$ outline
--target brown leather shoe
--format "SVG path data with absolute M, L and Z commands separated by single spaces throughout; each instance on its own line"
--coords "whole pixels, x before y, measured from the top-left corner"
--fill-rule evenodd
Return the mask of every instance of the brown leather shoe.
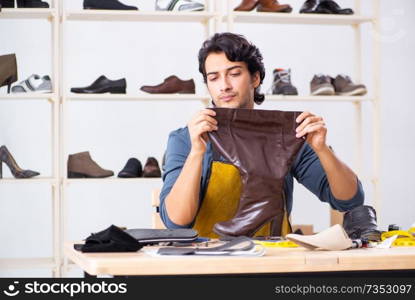
M 153 157 L 149 157 L 146 162 L 143 172 L 143 177 L 161 177 L 161 172 L 157 159 Z
M 177 76 L 173 75 L 166 78 L 163 83 L 155 86 L 142 86 L 140 89 L 145 92 L 153 94 L 164 93 L 170 93 L 191 94 L 195 94 L 195 84 L 193 79 L 187 80 L 180 80 Z
M 288 13 L 292 11 L 292 7 L 290 5 L 286 4 L 279 4 L 277 0 L 259 0 L 260 5 L 259 3 L 257 10 L 259 12 L 283 12 Z
M 104 169 L 99 166 L 90 156 L 89 152 L 82 152 L 70 155 L 69 156 L 67 164 L 68 178 L 100 178 L 109 177 L 114 175 L 113 171 Z
M 259 3 L 258 0 L 242 0 L 242 2 L 233 10 L 236 11 L 252 11 L 258 4 Z

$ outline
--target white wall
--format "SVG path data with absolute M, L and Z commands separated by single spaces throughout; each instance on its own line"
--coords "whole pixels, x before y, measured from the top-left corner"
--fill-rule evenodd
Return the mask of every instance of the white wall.
M 65 46 L 67 90 L 71 87 L 88 85 L 102 73 L 113 79 L 126 77 L 128 94 L 138 94 L 140 85 L 160 83 L 167 76 L 175 74 L 184 79 L 195 78 L 197 92 L 204 93 L 202 77 L 198 72 L 197 53 L 204 39 L 204 28 L 198 24 L 169 24 L 118 22 L 85 22 L 73 21 L 68 24 Z M 415 105 L 410 88 L 414 81 L 411 75 L 415 67 L 414 2 L 410 0 L 387 1 L 381 0 L 382 30 L 378 35 L 382 42 L 381 86 L 382 90 L 382 167 L 381 171 L 382 191 L 382 211 L 379 224 L 383 230 L 391 223 L 396 223 L 407 229 L 415 221 L 414 198 L 410 190 L 415 159 L 411 151 L 415 146 L 412 129 L 415 125 L 412 115 Z M 77 102 L 68 104 L 67 154 L 88 150 L 99 165 L 117 172 L 122 168 L 129 157 L 136 157 L 144 164 L 147 156 L 155 156 L 161 162 L 169 131 L 185 125 L 202 104 L 197 102 L 150 101 L 146 102 Z M 314 74 L 321 72 L 334 76 L 340 73 L 352 75 L 354 70 L 353 33 L 350 27 L 334 27 L 295 25 L 236 25 L 235 31 L 243 34 L 262 50 L 267 73 L 262 90 L 266 91 L 272 83 L 272 69 L 279 67 L 292 69 L 292 81 L 303 95 L 309 93 L 309 82 Z M 158 183 L 126 184 L 77 183 L 67 187 L 68 239 L 81 239 L 112 224 L 130 227 L 150 227 L 150 192 Z M 2 242 L 0 257 L 47 256 L 52 254 L 51 192 L 48 185 L 0 184 L 0 238 Z M 44 176 L 51 176 L 50 105 L 44 101 L 0 101 L 0 144 L 7 146 L 22 167 L 39 171 Z M 0 20 L 0 54 L 17 53 L 19 81 L 34 73 L 51 74 L 50 27 L 46 21 Z M 308 110 L 324 116 L 328 127 L 328 141 L 342 160 L 351 165 L 354 151 L 353 126 L 354 111 L 351 104 L 317 103 L 273 103 L 263 103 L 259 108 L 290 110 Z M 322 203 L 301 186 L 296 186 L 293 211 L 293 222 L 299 224 L 314 224 L 316 231 L 329 227 L 329 213 L 327 205 Z M 362 32 L 364 65 L 362 79 L 372 95 L 371 69 L 371 25 L 365 25 Z M 371 104 L 363 104 L 365 165 L 370 171 L 372 154 L 371 143 Z M 39 270 L 0 271 L 0 276 L 48 276 L 47 272 Z M 125 4 L 138 5 L 141 10 L 153 10 L 154 1 L 125 1 Z M 371 204 L 372 191 L 370 182 L 364 182 L 367 204 Z M 65 1 L 68 9 L 80 8 L 83 1 Z M 363 1 L 363 14 L 371 14 L 370 1 Z M 303 1 L 287 1 L 298 11 Z M 353 1 L 339 1 L 341 6 L 353 6 Z M 12 176 L 4 165 L 4 176 Z M 7 93 L 3 86 L 0 93 Z

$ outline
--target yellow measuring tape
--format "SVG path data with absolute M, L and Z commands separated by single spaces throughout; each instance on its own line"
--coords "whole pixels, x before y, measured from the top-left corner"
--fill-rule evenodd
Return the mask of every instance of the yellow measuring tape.
M 266 247 L 275 247 L 292 248 L 299 247 L 298 245 L 291 241 L 286 240 L 280 241 L 270 241 L 254 240 L 254 243 L 262 245 Z
M 408 231 L 400 230 L 395 230 L 391 231 L 383 232 L 381 236 L 382 241 L 393 236 L 398 235 L 396 239 L 392 244 L 392 246 L 398 247 L 402 247 L 415 246 L 415 227 L 411 227 Z

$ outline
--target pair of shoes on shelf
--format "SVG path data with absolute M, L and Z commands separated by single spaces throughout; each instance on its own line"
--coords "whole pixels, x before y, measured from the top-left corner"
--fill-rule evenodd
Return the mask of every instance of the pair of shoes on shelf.
M 67 165 L 67 174 L 68 178 L 104 178 L 114 176 L 114 171 L 104 169 L 95 162 L 88 151 L 85 151 L 69 155 Z M 145 177 L 161 177 L 161 172 L 157 160 L 153 157 L 149 157 L 143 169 L 140 161 L 135 158 L 130 158 L 124 168 L 119 172 L 118 177 L 122 178 Z
M 350 8 L 341 8 L 335 1 L 331 0 L 307 0 L 302 6 L 300 10 L 300 13 L 306 13 L 329 14 L 335 14 L 350 15 L 354 13 L 354 11 Z
M 365 85 L 361 84 L 354 84 L 349 76 L 343 75 L 338 75 L 334 78 L 327 75 L 322 74 L 314 75 L 310 83 L 310 87 L 311 95 L 331 95 L 354 96 L 361 96 L 366 94 L 367 92 Z
M 17 81 L 18 80 L 16 55 L 14 54 L 8 54 L 6 55 L 1 55 L 0 58 L 0 87 L 7 86 L 7 93 L 10 93 L 11 89 L 11 84 Z
M 192 0 L 156 0 L 155 5 L 155 10 L 158 11 L 203 11 L 205 8 L 203 4 Z
M 161 171 L 157 159 L 153 157 L 148 157 L 145 165 L 143 169 L 140 161 L 136 158 L 130 158 L 127 162 L 123 169 L 119 172 L 118 177 L 121 178 L 127 178 L 150 177 L 161 177 Z
M 85 87 L 77 87 L 71 88 L 71 92 L 75 93 L 96 94 L 105 93 L 122 94 L 126 94 L 126 82 L 125 78 L 117 80 L 109 80 L 106 76 L 102 75 L 89 86 Z M 163 83 L 155 86 L 142 86 L 140 89 L 145 92 L 150 93 L 172 93 L 191 94 L 195 94 L 195 85 L 193 79 L 187 80 L 182 80 L 176 76 L 173 75 L 166 78 Z
M 40 175 L 40 173 L 35 171 L 29 170 L 24 170 L 20 168 L 15 160 L 5 145 L 4 145 L 0 147 L 0 178 L 3 178 L 2 168 L 2 164 L 5 163 L 9 168 L 12 174 L 15 178 L 30 178 L 35 176 Z
M 236 11 L 251 11 L 255 9 L 256 8 L 258 12 L 279 12 L 288 13 L 292 11 L 292 7 L 290 5 L 286 4 L 281 4 L 276 0 L 242 0 L 242 2 L 233 10 Z
M 49 8 L 49 4 L 40 0 L 18 0 L 16 1 L 18 9 L 19 8 Z M 15 8 L 15 1 L 13 0 L 0 0 L 0 3 L 3 8 Z
M 292 85 L 291 80 L 291 69 L 286 69 L 278 68 L 273 70 L 273 82 L 271 88 L 272 90 L 272 94 L 281 95 L 298 95 L 298 92 L 296 87 Z
M 83 8 L 86 9 L 92 9 L 113 10 L 138 10 L 138 8 L 134 6 L 132 6 L 126 5 L 116 0 L 84 0 L 83 3 Z
M 27 79 L 12 87 L 12 89 L 11 89 L 13 93 L 51 93 L 52 91 L 52 85 L 50 77 L 48 75 L 42 76 L 35 74 L 31 75 Z

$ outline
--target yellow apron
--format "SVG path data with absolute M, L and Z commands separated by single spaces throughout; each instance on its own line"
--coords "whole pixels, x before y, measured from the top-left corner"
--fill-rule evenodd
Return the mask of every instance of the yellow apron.
M 198 231 L 200 237 L 218 238 L 217 234 L 212 231 L 213 227 L 216 223 L 229 220 L 234 216 L 237 210 L 241 194 L 242 186 L 239 170 L 232 164 L 214 161 L 212 164 L 211 174 L 206 192 L 200 208 L 196 217 L 193 228 Z M 282 230 L 281 235 L 284 236 L 292 231 L 286 211 L 285 210 L 282 225 Z M 257 236 L 271 236 L 271 222 L 268 222 L 254 234 Z

